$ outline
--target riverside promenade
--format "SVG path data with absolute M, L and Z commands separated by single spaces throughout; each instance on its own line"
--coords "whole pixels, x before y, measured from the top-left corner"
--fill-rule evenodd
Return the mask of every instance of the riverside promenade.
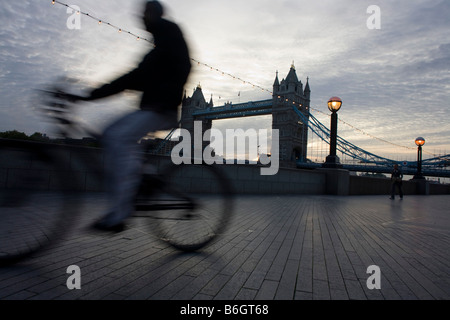
M 450 195 L 407 196 L 403 199 L 390 200 L 387 196 L 312 196 L 306 195 L 236 196 L 234 219 L 226 232 L 217 242 L 200 252 L 187 254 L 179 252 L 156 239 L 141 220 L 130 220 L 128 229 L 122 233 L 113 235 L 86 231 L 88 225 L 101 214 L 106 202 L 101 194 L 92 193 L 86 196 L 83 216 L 68 237 L 51 250 L 14 266 L 0 269 L 0 300 L 7 300 L 224 300 L 450 300 Z M 81 289 L 68 290 L 67 281 L 70 276 L 66 269 L 73 264 L 80 268 Z M 372 264 L 379 267 L 379 288 L 369 289 L 367 283 L 371 274 L 366 271 Z

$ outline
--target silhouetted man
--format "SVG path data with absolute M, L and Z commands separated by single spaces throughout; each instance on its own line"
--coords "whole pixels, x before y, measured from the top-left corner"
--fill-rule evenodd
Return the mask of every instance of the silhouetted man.
M 114 123 L 106 129 L 103 138 L 103 142 L 105 149 L 105 166 L 107 177 L 107 184 L 111 207 L 105 216 L 93 226 L 97 229 L 113 231 L 122 231 L 124 227 L 124 220 L 134 212 L 134 199 L 139 183 L 142 160 L 138 156 L 139 146 L 137 141 L 148 133 L 172 128 L 177 125 L 177 109 L 181 102 L 184 89 L 191 67 L 188 49 L 181 31 L 177 25 L 163 18 L 163 6 L 157 1 L 148 1 L 145 5 L 144 22 L 147 30 L 153 34 L 155 47 L 144 58 L 136 69 L 101 87 L 92 91 L 90 95 L 84 100 L 94 100 L 113 95 L 128 89 L 135 90 L 143 92 L 139 110 L 126 115 Z
M 403 199 L 402 182 L 403 174 L 401 170 L 399 169 L 398 164 L 395 164 L 391 176 L 391 183 L 392 181 L 391 190 L 391 195 L 390 199 L 395 199 L 395 189 L 397 188 L 399 193 L 400 199 Z

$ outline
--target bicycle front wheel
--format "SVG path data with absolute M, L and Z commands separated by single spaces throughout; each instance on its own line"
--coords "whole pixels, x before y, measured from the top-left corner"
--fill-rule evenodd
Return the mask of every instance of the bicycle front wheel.
M 38 143 L 6 140 L 0 140 L 0 170 L 2 174 L 0 178 L 0 266 L 10 265 L 26 258 L 49 245 L 57 236 L 67 229 L 67 218 L 75 207 L 69 204 L 67 200 L 68 194 L 60 190 L 62 176 L 58 168 L 60 163 L 46 146 Z
M 152 225 L 160 239 L 183 251 L 194 251 L 202 248 L 209 244 L 223 233 L 230 221 L 233 211 L 233 200 L 231 188 L 227 179 L 217 167 L 205 165 L 181 165 L 177 166 L 171 166 L 157 179 L 153 179 L 154 188 L 153 195 L 149 200 L 151 204 L 146 208 L 152 212 Z M 139 203 L 137 208 L 146 211 L 145 201 Z

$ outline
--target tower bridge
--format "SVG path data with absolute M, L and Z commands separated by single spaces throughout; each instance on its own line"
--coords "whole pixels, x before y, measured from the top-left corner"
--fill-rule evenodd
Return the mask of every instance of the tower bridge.
M 311 91 L 307 80 L 305 88 L 297 76 L 295 66 L 291 65 L 290 69 L 286 77 L 280 81 L 277 72 L 273 86 L 273 95 L 272 99 L 235 104 L 228 103 L 219 107 L 214 107 L 212 99 L 207 103 L 201 89 L 198 85 L 191 97 L 184 96 L 182 104 L 181 127 L 189 131 L 193 136 L 194 130 L 194 121 L 202 121 L 202 125 L 203 133 L 212 127 L 213 120 L 266 115 L 272 115 L 272 129 L 279 129 L 279 145 L 280 165 L 286 167 L 296 167 L 297 160 L 306 161 L 308 136 L 308 127 L 306 123 L 299 120 L 297 113 L 302 114 L 307 120 L 309 116 L 310 97 Z M 295 107 L 292 106 L 295 101 Z

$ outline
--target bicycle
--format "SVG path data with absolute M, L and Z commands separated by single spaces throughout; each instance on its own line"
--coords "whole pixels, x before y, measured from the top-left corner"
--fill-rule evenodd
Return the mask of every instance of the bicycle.
M 80 204 L 76 186 L 81 178 L 68 167 L 72 165 L 73 159 L 67 164 L 66 153 L 69 148 L 72 157 L 98 179 L 102 179 L 91 157 L 79 156 L 83 148 L 38 142 L 0 139 L 0 266 L 11 265 L 27 258 L 36 253 L 49 248 L 69 231 L 80 211 Z M 152 157 L 145 153 L 146 159 L 142 173 L 142 182 L 135 199 L 135 213 L 133 217 L 144 217 L 150 220 L 151 231 L 161 240 L 182 251 L 197 251 L 212 243 L 223 232 L 230 221 L 233 211 L 233 191 L 227 178 L 217 167 L 204 164 L 192 165 L 170 165 L 165 168 L 149 165 Z M 73 129 L 85 132 L 95 136 L 93 132 L 73 119 L 71 96 L 60 89 L 40 91 L 45 98 L 43 105 L 40 109 L 47 117 L 55 120 L 63 137 L 67 137 Z

